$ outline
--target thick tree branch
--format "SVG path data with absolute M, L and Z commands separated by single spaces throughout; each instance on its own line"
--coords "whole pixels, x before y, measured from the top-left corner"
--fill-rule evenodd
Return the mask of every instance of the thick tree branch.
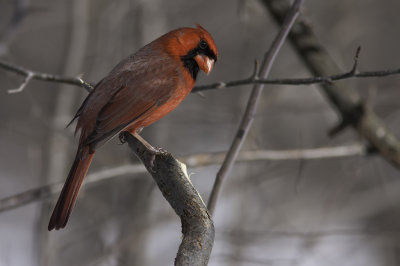
M 388 161 L 398 168 L 400 167 L 400 142 L 394 134 L 390 132 L 377 116 L 373 112 L 370 107 L 366 106 L 357 92 L 346 84 L 330 84 L 324 83 L 322 87 L 323 92 L 340 114 L 342 122 L 330 132 L 333 135 L 350 125 L 354 127 L 362 137 L 363 137 Z M 310 25 L 300 18 L 299 18 L 295 24 L 292 31 L 289 36 L 291 41 L 297 52 L 307 66 L 314 75 L 327 76 L 333 73 L 340 73 L 341 71 L 329 54 L 319 41 L 313 31 Z M 280 0 L 261 0 L 276 20 L 282 25 L 285 15 L 289 7 L 288 1 Z M 352 68 L 355 70 L 356 66 Z
M 238 155 L 240 149 L 245 139 L 254 119 L 259 99 L 261 95 L 264 85 L 262 84 L 255 84 L 252 91 L 244 114 L 241 121 L 235 137 L 217 174 L 209 199 L 207 207 L 211 213 L 214 213 L 215 208 L 218 197 L 221 190 L 224 179 L 227 177 Z M 273 63 L 291 28 L 299 13 L 303 0 L 296 0 L 288 12 L 282 25 L 281 29 L 264 57 L 263 62 L 258 76 L 264 78 L 268 76 Z M 254 78 L 257 79 L 256 74 Z
M 130 147 L 142 161 L 157 184 L 162 193 L 167 200 L 181 219 L 183 238 L 175 261 L 175 265 L 207 265 L 214 241 L 214 226 L 210 215 L 199 194 L 192 184 L 186 170 L 186 166 L 177 160 L 169 153 L 158 153 L 154 155 L 154 151 L 149 149 L 138 139 L 125 131 L 124 138 L 128 143 Z

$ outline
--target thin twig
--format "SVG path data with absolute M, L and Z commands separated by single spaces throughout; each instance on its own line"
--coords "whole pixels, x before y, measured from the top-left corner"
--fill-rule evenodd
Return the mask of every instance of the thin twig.
M 356 143 L 347 145 L 332 147 L 325 147 L 305 149 L 283 150 L 266 150 L 240 151 L 236 160 L 241 162 L 260 161 L 305 160 L 338 158 L 356 156 L 363 156 L 369 153 L 363 144 Z M 0 200 L 0 213 L 9 210 L 17 208 L 33 202 L 39 200 L 45 199 L 60 192 L 64 181 L 59 182 L 32 189 L 1 199 Z M 143 164 L 133 164 L 120 166 L 88 174 L 85 179 L 85 184 L 82 189 L 86 189 L 91 185 L 105 180 L 128 175 L 132 178 L 137 177 L 138 174 L 147 172 Z M 200 153 L 177 158 L 189 167 L 194 168 L 203 167 L 213 165 L 221 164 L 225 158 L 226 152 L 218 152 L 214 153 Z
M 358 66 L 358 58 L 360 50 L 360 46 L 356 52 L 355 60 L 353 66 L 351 70 L 347 72 L 339 74 L 327 76 L 320 76 L 308 78 L 294 78 L 272 79 L 255 79 L 253 75 L 248 78 L 244 79 L 229 81 L 222 81 L 210 84 L 204 85 L 195 86 L 191 92 L 198 92 L 208 90 L 220 89 L 224 88 L 254 84 L 286 85 L 300 86 L 301 85 L 324 84 L 329 84 L 335 81 L 337 81 L 354 78 L 362 78 L 383 77 L 400 74 L 400 68 L 394 69 L 374 71 L 367 71 L 359 72 L 357 68 Z
M 203 91 L 220 89 L 232 87 L 256 84 L 283 85 L 298 86 L 302 85 L 323 84 L 329 84 L 337 81 L 355 78 L 364 78 L 385 77 L 400 74 L 400 68 L 395 69 L 371 71 L 355 71 L 356 63 L 350 71 L 344 73 L 328 76 L 321 76 L 306 78 L 293 78 L 271 79 L 257 79 L 253 72 L 251 76 L 248 78 L 230 81 L 220 81 L 215 83 L 195 86 L 191 92 L 200 94 Z M 68 77 L 33 71 L 9 63 L 4 61 L 0 60 L 0 66 L 4 69 L 26 77 L 29 73 L 33 73 L 32 78 L 38 80 L 62 83 L 84 87 L 89 92 L 93 86 L 91 83 L 85 81 L 78 77 Z M 12 89 L 8 91 L 10 93 L 21 92 L 17 89 Z
M 16 73 L 25 77 L 24 82 L 16 89 L 12 89 L 7 92 L 11 93 L 15 93 L 20 92 L 24 89 L 31 79 L 47 81 L 54 82 L 69 84 L 84 87 L 89 93 L 93 89 L 93 85 L 82 80 L 81 77 L 67 77 L 34 71 L 18 66 L 9 63 L 4 61 L 0 60 L 0 67 L 8 71 Z
M 14 89 L 7 90 L 9 91 L 7 92 L 11 94 L 13 93 L 17 93 L 23 91 L 23 90 L 30 81 L 31 80 L 33 76 L 32 72 L 28 72 L 23 82 L 18 88 Z
M 256 84 L 253 89 L 251 94 L 244 114 L 234 139 L 222 165 L 216 176 L 215 182 L 209 199 L 207 207 L 212 214 L 214 213 L 216 203 L 224 180 L 229 173 L 236 159 L 240 149 L 252 124 L 260 96 L 263 90 L 264 84 Z M 264 78 L 268 76 L 273 63 L 291 28 L 299 13 L 303 0 L 296 0 L 293 4 L 286 17 L 281 29 L 268 51 L 265 55 L 262 63 L 260 71 L 258 76 Z

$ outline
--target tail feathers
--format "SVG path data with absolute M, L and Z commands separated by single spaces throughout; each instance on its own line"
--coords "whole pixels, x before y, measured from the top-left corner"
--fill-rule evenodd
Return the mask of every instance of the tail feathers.
M 75 203 L 76 199 L 84 178 L 85 177 L 92 160 L 94 153 L 89 153 L 89 146 L 83 147 L 78 149 L 75 159 L 62 190 L 49 222 L 48 229 L 50 232 L 53 228 L 57 230 L 65 227 L 69 218 L 70 214 Z

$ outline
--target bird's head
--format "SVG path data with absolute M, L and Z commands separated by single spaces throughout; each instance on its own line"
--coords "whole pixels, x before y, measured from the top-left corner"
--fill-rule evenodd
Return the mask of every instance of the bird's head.
M 199 69 L 208 74 L 210 73 L 218 57 L 217 49 L 214 41 L 212 37 L 204 28 L 197 24 L 197 28 L 179 28 L 168 33 L 162 37 L 167 38 L 167 44 L 166 48 L 168 53 L 182 62 L 184 67 L 189 71 L 193 79 L 196 79 Z

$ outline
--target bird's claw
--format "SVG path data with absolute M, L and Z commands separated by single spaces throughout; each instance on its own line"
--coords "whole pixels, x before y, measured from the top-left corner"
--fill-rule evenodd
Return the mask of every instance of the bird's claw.
M 157 172 L 154 164 L 156 154 L 151 154 L 149 161 L 149 165 L 150 165 L 149 169 L 152 173 L 156 173 Z
M 149 160 L 149 170 L 154 173 L 157 172 L 154 164 L 156 156 L 157 155 L 164 155 L 168 153 L 167 150 L 160 147 L 151 147 L 153 148 L 149 150 L 150 155 Z
M 119 140 L 121 143 L 122 144 L 126 143 L 126 138 L 125 140 L 124 132 L 120 132 L 122 133 L 119 133 Z

